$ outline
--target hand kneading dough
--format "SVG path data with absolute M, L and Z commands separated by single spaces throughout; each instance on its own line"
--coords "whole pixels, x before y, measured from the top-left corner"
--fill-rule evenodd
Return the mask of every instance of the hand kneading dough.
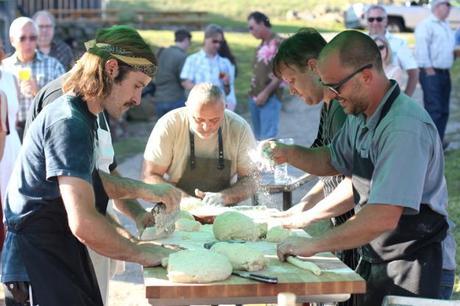
M 259 231 L 258 238 L 260 239 L 265 238 L 267 234 L 268 224 L 266 223 L 256 223 L 256 225 Z
M 206 283 L 224 280 L 230 276 L 232 272 L 232 266 L 228 259 L 223 255 L 207 250 L 183 250 L 169 255 L 168 264 L 168 279 L 173 282 L 188 283 Z
M 231 211 L 222 214 L 216 217 L 213 226 L 213 232 L 216 239 L 221 240 L 228 240 L 237 239 L 254 241 L 258 239 L 259 231 L 255 223 L 247 216 L 237 212 Z
M 280 226 L 276 226 L 268 230 L 266 237 L 266 241 L 270 242 L 274 242 L 277 243 L 282 241 L 289 237 L 291 233 L 290 230 L 284 228 Z
M 219 253 L 227 257 L 230 261 L 232 265 L 234 270 L 258 271 L 264 269 L 266 262 L 263 253 L 259 251 L 249 247 L 244 244 L 240 243 L 234 243 L 220 242 L 212 245 L 211 251 Z
M 316 275 L 321 275 L 321 269 L 315 264 L 314 263 L 298 259 L 298 258 L 292 256 L 288 256 L 286 260 L 290 263 L 302 269 L 307 270 L 311 272 Z
M 175 228 L 177 231 L 181 231 L 192 232 L 199 231 L 201 227 L 201 225 L 198 221 L 182 218 L 180 219 L 178 219 L 175 223 Z
M 180 210 L 178 214 L 177 219 L 184 219 L 195 220 L 195 219 L 191 213 L 187 211 L 183 210 Z

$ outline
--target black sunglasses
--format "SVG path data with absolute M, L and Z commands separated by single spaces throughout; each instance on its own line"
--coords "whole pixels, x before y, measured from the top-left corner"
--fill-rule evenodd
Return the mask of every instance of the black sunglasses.
M 364 70 L 372 67 L 374 65 L 372 64 L 368 64 L 358 69 L 351 74 L 335 84 L 327 84 L 323 83 L 320 79 L 322 86 L 326 87 L 337 96 L 340 96 L 340 87 L 342 87 L 342 86 L 356 75 Z
M 366 20 L 370 23 L 373 23 L 374 21 L 381 22 L 385 19 L 382 17 L 370 17 Z
M 224 41 L 220 40 L 214 39 L 216 40 L 212 40 L 212 43 L 217 44 L 222 44 L 222 42 Z
M 33 35 L 35 36 L 21 36 L 19 39 L 20 42 L 23 42 L 27 40 L 32 41 L 32 42 L 37 40 L 37 36 Z

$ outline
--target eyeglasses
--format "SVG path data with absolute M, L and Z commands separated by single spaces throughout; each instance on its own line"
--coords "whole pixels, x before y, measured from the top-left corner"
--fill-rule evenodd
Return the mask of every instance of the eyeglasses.
M 375 21 L 380 23 L 381 22 L 384 20 L 384 17 L 368 17 L 367 20 L 369 23 L 373 23 Z
M 33 35 L 35 36 L 21 36 L 19 39 L 20 42 L 25 42 L 27 40 L 33 42 L 37 40 L 37 36 Z
M 49 24 L 50 25 L 40 25 L 38 26 L 40 30 L 41 29 L 49 29 L 53 28 L 53 25 Z
M 377 45 L 378 49 L 381 51 L 385 49 L 386 48 L 385 45 Z
M 327 84 L 323 83 L 320 79 L 322 86 L 326 87 L 337 96 L 340 96 L 340 89 L 342 86 L 356 75 L 364 70 L 372 67 L 374 65 L 372 64 L 368 64 L 360 68 L 354 72 L 337 83 L 335 84 Z
M 212 40 L 212 43 L 215 44 L 222 44 L 223 41 L 221 40 Z

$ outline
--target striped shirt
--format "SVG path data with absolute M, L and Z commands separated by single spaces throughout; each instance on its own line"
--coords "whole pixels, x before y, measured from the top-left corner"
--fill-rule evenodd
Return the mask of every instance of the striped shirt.
M 44 55 L 37 51 L 34 59 L 30 62 L 26 64 L 21 63 L 15 54 L 7 58 L 2 61 L 2 68 L 7 71 L 15 75 L 19 78 L 19 70 L 25 67 L 31 68 L 32 76 L 37 81 L 38 89 L 40 89 L 48 83 L 61 75 L 65 72 L 63 65 L 55 58 Z M 19 92 L 19 109 L 17 118 L 18 122 L 25 122 L 28 110 L 34 98 L 33 96 L 27 97 L 21 92 Z

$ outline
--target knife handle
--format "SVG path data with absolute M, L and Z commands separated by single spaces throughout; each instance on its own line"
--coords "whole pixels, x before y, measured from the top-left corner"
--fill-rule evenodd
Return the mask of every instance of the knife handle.
M 278 282 L 278 278 L 276 277 L 270 277 L 268 276 L 251 273 L 250 272 L 249 277 L 252 279 L 257 280 L 263 282 L 274 284 L 277 284 Z

